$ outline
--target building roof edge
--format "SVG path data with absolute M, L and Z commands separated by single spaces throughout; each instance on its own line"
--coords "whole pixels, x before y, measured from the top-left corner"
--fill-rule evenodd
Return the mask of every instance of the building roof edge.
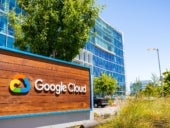
M 112 28 L 117 32 L 122 35 L 122 32 L 118 29 L 114 27 L 105 20 L 100 16 L 97 18 L 99 18 L 105 23 Z

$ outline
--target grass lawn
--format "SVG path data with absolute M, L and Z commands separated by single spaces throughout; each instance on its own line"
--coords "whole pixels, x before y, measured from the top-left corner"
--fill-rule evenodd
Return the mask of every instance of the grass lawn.
M 139 98 L 135 99 L 129 99 L 125 105 L 122 108 L 119 113 L 110 120 L 107 122 L 94 127 L 92 128 L 170 128 L 170 98 L 155 98 L 151 99 L 145 98 Z

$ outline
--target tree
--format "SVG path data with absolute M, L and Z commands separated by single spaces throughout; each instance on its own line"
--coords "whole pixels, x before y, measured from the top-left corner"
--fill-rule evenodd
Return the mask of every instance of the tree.
M 97 77 L 96 76 L 93 80 L 94 90 L 95 93 L 105 95 L 103 94 L 111 95 L 116 91 L 117 87 L 117 80 L 113 78 L 109 75 L 108 75 L 105 73 L 101 74 L 101 76 Z
M 170 95 L 170 71 L 166 70 L 168 71 L 163 72 L 163 90 L 162 90 L 164 94 L 164 96 L 169 95 Z
M 144 95 L 149 96 L 147 97 L 154 96 L 158 95 L 158 87 L 157 85 L 156 87 L 154 83 L 148 83 L 144 90 L 142 91 Z
M 14 45 L 22 50 L 29 50 L 30 52 L 47 56 L 53 56 L 53 57 L 65 60 L 71 60 L 79 53 L 80 49 L 84 47 L 88 39 L 90 30 L 93 26 L 101 8 L 97 4 L 96 6 L 95 0 L 38 0 L 17 0 L 19 6 L 23 11 L 23 13 L 17 14 L 15 13 L 14 9 L 9 13 L 10 25 L 13 27 L 15 40 Z

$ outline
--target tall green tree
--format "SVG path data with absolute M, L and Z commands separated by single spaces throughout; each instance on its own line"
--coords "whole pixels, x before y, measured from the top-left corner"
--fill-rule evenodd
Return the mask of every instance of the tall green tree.
M 116 79 L 111 77 L 112 76 L 105 74 L 107 73 L 103 73 L 102 75 L 101 73 L 101 76 L 96 77 L 93 79 L 94 93 L 99 94 L 101 94 L 103 96 L 104 94 L 109 95 L 114 95 L 112 94 L 116 91 L 117 87 L 117 81 Z
M 30 52 L 47 56 L 53 56 L 53 57 L 65 60 L 71 60 L 79 53 L 80 49 L 84 47 L 88 39 L 90 30 L 93 26 L 101 8 L 99 5 L 97 5 L 95 0 L 17 0 L 19 6 L 24 12 L 17 15 L 14 10 L 9 13 L 10 25 L 13 27 L 14 31 L 15 40 L 14 45 L 22 50 L 29 50 Z

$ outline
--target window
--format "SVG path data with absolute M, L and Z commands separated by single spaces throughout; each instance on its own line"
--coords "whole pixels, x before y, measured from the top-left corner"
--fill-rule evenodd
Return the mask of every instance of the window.
M 84 52 L 83 55 L 84 55 L 84 59 L 83 59 L 86 63 L 86 52 Z
M 7 47 L 12 48 L 13 48 L 13 45 L 14 39 L 10 37 L 8 37 L 8 40 Z
M 0 15 L 0 32 L 5 33 L 6 31 L 7 25 L 6 27 L 7 21 L 6 15 L 5 17 L 1 12 Z
M 0 0 L 0 9 L 4 11 L 5 9 L 6 4 L 5 6 L 6 1 L 5 3 L 6 0 Z
M 80 60 L 83 60 L 83 52 L 81 50 L 80 55 Z
M 14 32 L 12 27 L 8 25 L 8 34 L 12 36 L 14 35 Z
M 0 46 L 5 46 L 5 39 L 6 41 L 5 37 L 6 39 L 5 35 L 0 34 L 0 38 L 1 42 L 0 40 Z
M 92 63 L 92 55 L 88 54 L 88 63 Z
M 9 0 L 9 9 L 12 10 L 15 6 L 15 0 Z
M 16 5 L 16 11 L 15 9 L 16 13 L 16 14 L 20 14 L 21 13 L 21 9 L 17 6 L 19 5 Z

